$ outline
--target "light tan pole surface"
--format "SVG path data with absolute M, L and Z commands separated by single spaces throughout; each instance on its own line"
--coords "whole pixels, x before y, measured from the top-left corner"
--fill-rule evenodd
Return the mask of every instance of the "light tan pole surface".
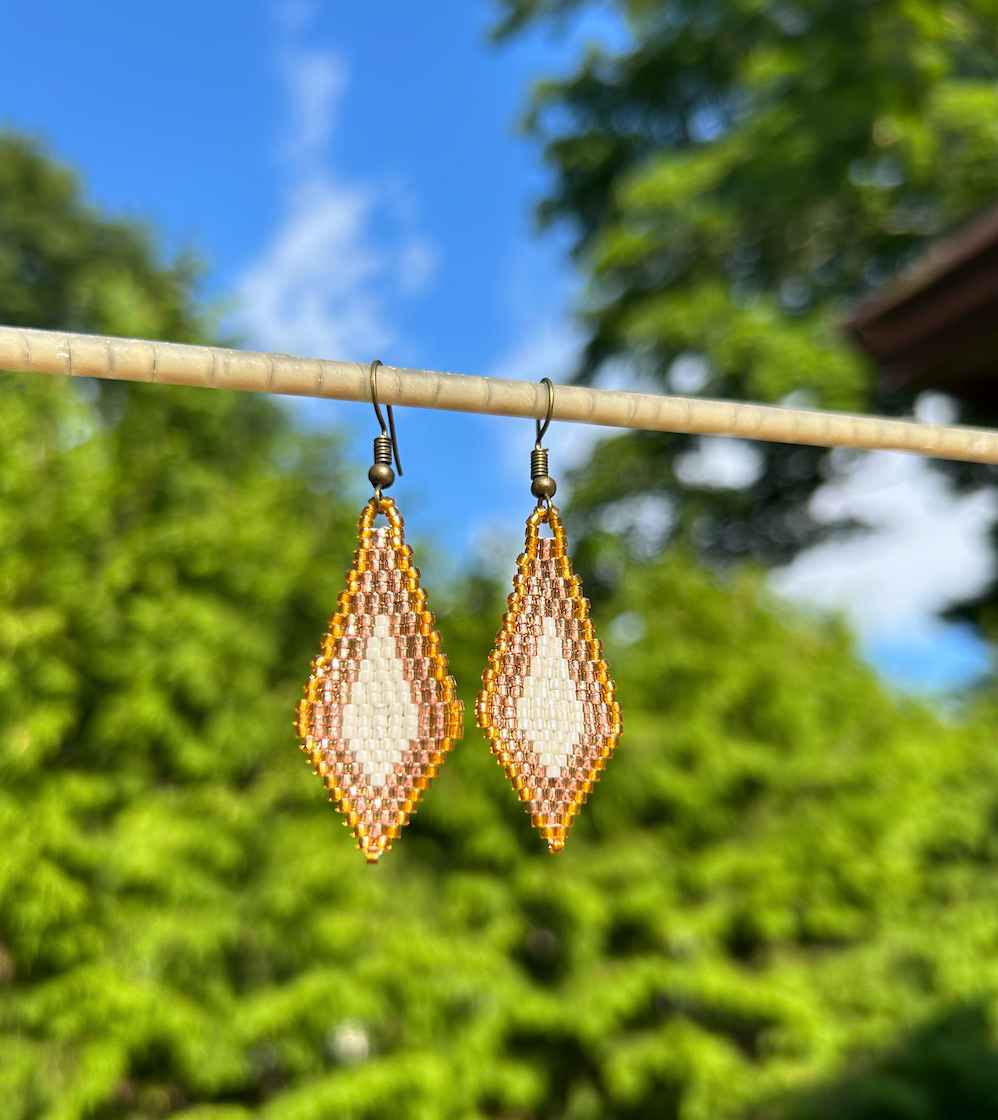
M 722 435 L 792 444 L 906 451 L 938 458 L 998 464 L 998 432 L 829 412 L 557 385 L 552 419 L 631 429 Z M 301 358 L 244 351 L 0 326 L 0 370 L 227 389 L 362 402 L 370 402 L 369 365 L 359 363 Z M 540 383 L 441 373 L 384 366 L 378 372 L 378 391 L 383 404 L 518 417 L 543 417 L 547 407 L 547 388 Z

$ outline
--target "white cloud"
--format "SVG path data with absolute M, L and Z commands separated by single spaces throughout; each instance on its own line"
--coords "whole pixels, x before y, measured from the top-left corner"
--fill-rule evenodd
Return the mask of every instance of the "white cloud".
M 845 610 L 864 638 L 925 640 L 939 625 L 934 616 L 950 604 L 980 591 L 993 576 L 994 562 L 988 536 L 998 510 L 994 493 L 986 489 L 958 497 L 943 475 L 919 457 L 881 451 L 862 457 L 845 477 L 818 490 L 811 506 L 817 518 L 828 521 L 851 515 L 875 527 L 848 540 L 832 541 L 808 551 L 771 577 L 774 588 L 789 598 L 825 608 Z
M 365 235 L 373 201 L 361 190 L 340 185 L 320 173 L 290 190 L 283 221 L 262 257 L 245 273 L 240 286 L 246 326 L 258 344 L 272 350 L 326 358 L 363 357 L 395 340 L 374 282 L 386 268 L 384 258 L 371 246 Z
M 676 474 L 683 483 L 689 486 L 711 489 L 742 489 L 752 484 L 760 475 L 763 465 L 763 455 L 755 442 L 730 437 L 704 436 L 698 439 L 696 448 L 679 456 L 676 461 Z
M 335 113 L 347 85 L 347 72 L 343 61 L 333 51 L 296 49 L 288 51 L 284 58 L 282 68 L 290 105 L 291 129 L 285 152 L 290 160 L 309 161 L 321 158 L 332 137 L 336 121 Z
M 433 273 L 438 259 L 434 245 L 415 229 L 415 204 L 398 185 L 346 180 L 328 165 L 327 152 L 335 131 L 337 112 L 348 84 L 347 67 L 334 51 L 291 44 L 279 54 L 289 105 L 289 124 L 280 152 L 287 176 L 283 215 L 265 251 L 245 271 L 239 285 L 240 306 L 236 324 L 254 345 L 271 350 L 317 357 L 368 360 L 398 340 L 391 313 L 391 299 L 411 297 L 423 289 Z M 288 35 L 301 34 L 311 17 L 310 7 L 288 4 L 281 14 Z

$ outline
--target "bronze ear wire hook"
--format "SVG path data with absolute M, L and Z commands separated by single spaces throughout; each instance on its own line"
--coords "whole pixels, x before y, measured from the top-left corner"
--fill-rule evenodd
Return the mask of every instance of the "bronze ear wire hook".
M 545 418 L 542 425 L 540 418 L 536 419 L 536 433 L 535 450 L 541 450 L 541 442 L 549 427 L 552 417 L 554 402 L 554 387 L 550 378 L 546 377 L 541 379 L 541 383 L 546 385 L 548 389 L 548 405 Z
M 376 359 L 371 363 L 370 376 L 372 401 L 376 416 L 382 431 L 382 437 L 387 437 L 389 430 L 394 459 L 399 477 L 403 476 L 398 450 L 397 439 L 392 405 L 385 405 L 388 417 L 388 431 L 381 412 L 377 384 L 377 368 L 383 365 L 381 361 Z
M 369 479 L 375 489 L 375 498 L 380 501 L 382 490 L 390 488 L 395 480 L 395 472 L 391 467 L 393 456 L 399 477 L 403 475 L 399 455 L 392 405 L 385 405 L 389 421 L 387 429 L 381 410 L 377 385 L 377 368 L 384 363 L 376 359 L 371 363 L 370 374 L 371 398 L 377 419 L 382 433 L 374 439 L 374 463 L 369 472 Z
M 536 422 L 536 435 L 535 446 L 531 454 L 531 493 L 539 500 L 538 504 L 545 501 L 549 512 L 553 509 L 551 499 L 555 494 L 557 487 L 555 480 L 549 475 L 548 458 L 548 450 L 541 447 L 541 442 L 551 422 L 554 404 L 554 387 L 550 378 L 545 377 L 540 381 L 548 387 L 548 405 L 543 425 L 539 417 Z

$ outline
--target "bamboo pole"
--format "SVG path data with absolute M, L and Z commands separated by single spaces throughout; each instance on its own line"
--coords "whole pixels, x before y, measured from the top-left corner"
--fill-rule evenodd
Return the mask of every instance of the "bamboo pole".
M 791 444 L 904 451 L 931 457 L 998 464 L 998 431 L 821 411 L 560 385 L 555 388 L 553 419 L 629 429 L 720 435 Z M 368 364 L 303 358 L 246 351 L 0 326 L 0 370 L 248 391 L 362 402 L 371 400 Z M 443 373 L 384 366 L 378 372 L 379 395 L 384 404 L 471 413 L 536 418 L 543 417 L 548 404 L 546 387 L 540 383 Z

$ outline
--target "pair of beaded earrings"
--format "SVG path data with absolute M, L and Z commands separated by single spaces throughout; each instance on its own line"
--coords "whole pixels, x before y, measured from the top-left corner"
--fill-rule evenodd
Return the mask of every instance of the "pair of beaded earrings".
M 381 432 L 374 440 L 374 464 L 368 473 L 375 492 L 359 518 L 359 546 L 298 708 L 296 727 L 303 748 L 369 863 L 376 863 L 400 832 L 463 729 L 463 710 L 409 546 L 405 544 L 403 520 L 392 499 L 382 495 L 394 482 L 393 458 L 401 476 L 392 406 L 387 406 L 390 436 L 379 406 L 375 361 L 371 367 L 371 395 Z M 547 377 L 548 410 L 531 455 L 531 490 L 538 503 L 526 522 L 526 542 L 476 707 L 477 723 L 552 854 L 563 849 L 568 830 L 621 736 L 621 713 L 579 578 L 573 573 L 558 509 L 551 503 L 557 485 L 548 472 L 548 451 L 540 446 L 553 411 L 554 387 Z M 377 515 L 384 515 L 388 525 L 374 528 Z M 553 536 L 539 535 L 546 523 Z

